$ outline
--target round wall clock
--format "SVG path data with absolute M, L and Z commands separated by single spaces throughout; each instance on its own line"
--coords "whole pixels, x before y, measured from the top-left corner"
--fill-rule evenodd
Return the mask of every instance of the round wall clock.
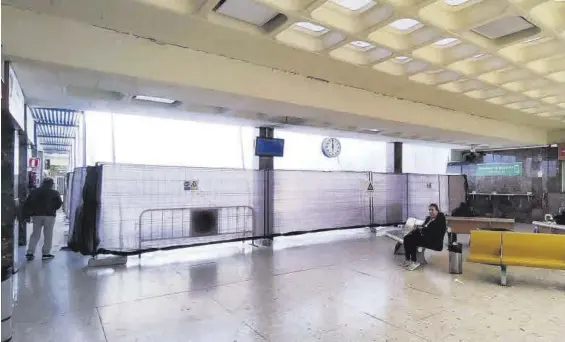
M 340 141 L 336 138 L 327 138 L 323 140 L 322 145 L 322 152 L 325 157 L 330 158 L 335 158 L 339 156 L 341 152 L 341 145 Z

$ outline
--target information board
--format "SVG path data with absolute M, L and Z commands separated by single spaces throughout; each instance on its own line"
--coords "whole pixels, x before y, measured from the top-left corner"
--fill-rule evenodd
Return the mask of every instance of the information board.
M 523 173 L 523 166 L 521 162 L 516 163 L 492 164 L 478 164 L 476 171 L 476 176 L 521 176 Z

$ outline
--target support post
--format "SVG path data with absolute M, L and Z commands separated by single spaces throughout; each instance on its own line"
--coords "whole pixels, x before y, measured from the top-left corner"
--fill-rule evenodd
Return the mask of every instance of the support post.
M 17 193 L 19 210 L 18 211 L 18 230 L 19 228 L 18 237 L 18 246 L 26 246 L 27 242 L 27 223 L 23 218 L 21 208 L 28 195 L 28 174 L 27 170 L 28 158 L 28 140 L 26 135 L 20 131 L 19 133 L 19 146 L 16 147 L 20 150 L 18 154 L 19 158 L 18 169 L 19 167 Z
M 14 183 L 14 152 L 15 132 L 11 116 L 3 105 L 1 116 L 1 159 L 1 169 L 2 173 L 1 182 L 1 230 L 2 236 L 2 267 L 9 266 L 14 267 L 14 243 L 15 245 L 14 236 L 15 208 Z M 7 97 L 7 94 L 2 95 Z
M 263 236 L 271 236 L 274 232 L 274 223 L 273 219 L 274 215 L 274 157 L 270 156 L 255 157 L 258 158 L 258 169 L 263 171 L 264 179 L 262 193 L 264 214 L 263 217 L 263 223 L 264 227 L 263 232 Z M 264 138 L 274 138 L 274 128 L 270 127 L 259 127 L 259 137 Z M 272 238 L 265 238 L 260 241 L 262 246 L 272 246 Z
M 507 286 L 507 266 L 505 265 L 501 265 L 501 286 Z
M 386 151 L 387 157 L 387 161 L 386 172 L 389 173 L 401 174 L 403 171 L 402 166 L 403 156 L 402 152 L 403 152 L 403 142 L 393 142 L 391 143 L 387 143 Z

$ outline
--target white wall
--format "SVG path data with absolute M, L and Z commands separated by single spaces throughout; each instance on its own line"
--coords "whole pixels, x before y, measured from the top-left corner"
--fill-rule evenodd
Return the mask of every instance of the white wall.
M 275 130 L 276 137 L 285 139 L 285 148 L 284 157 L 275 159 L 275 169 L 300 170 L 341 171 L 364 171 L 385 172 L 386 168 L 386 143 L 379 141 L 347 138 L 339 138 L 342 146 L 341 155 L 337 158 L 328 158 L 323 155 L 321 147 L 323 139 L 329 137 L 325 135 L 317 135 L 306 133 L 283 130 Z
M 451 149 L 447 148 L 427 145 L 411 144 L 403 143 L 403 172 L 406 173 L 429 174 L 445 174 L 447 165 L 451 154 Z

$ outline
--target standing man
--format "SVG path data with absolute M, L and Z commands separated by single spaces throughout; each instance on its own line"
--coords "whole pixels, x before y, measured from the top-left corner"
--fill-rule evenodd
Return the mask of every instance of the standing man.
M 60 193 L 53 189 L 54 183 L 53 178 L 45 178 L 39 188 L 32 190 L 24 205 L 24 210 L 26 217 L 33 217 L 33 231 L 30 238 L 26 257 L 29 261 L 34 259 L 35 250 L 41 236 L 41 232 L 43 228 L 44 242 L 42 252 L 42 260 L 49 260 L 55 257 L 51 254 L 53 231 L 57 211 L 62 205 L 62 201 Z

